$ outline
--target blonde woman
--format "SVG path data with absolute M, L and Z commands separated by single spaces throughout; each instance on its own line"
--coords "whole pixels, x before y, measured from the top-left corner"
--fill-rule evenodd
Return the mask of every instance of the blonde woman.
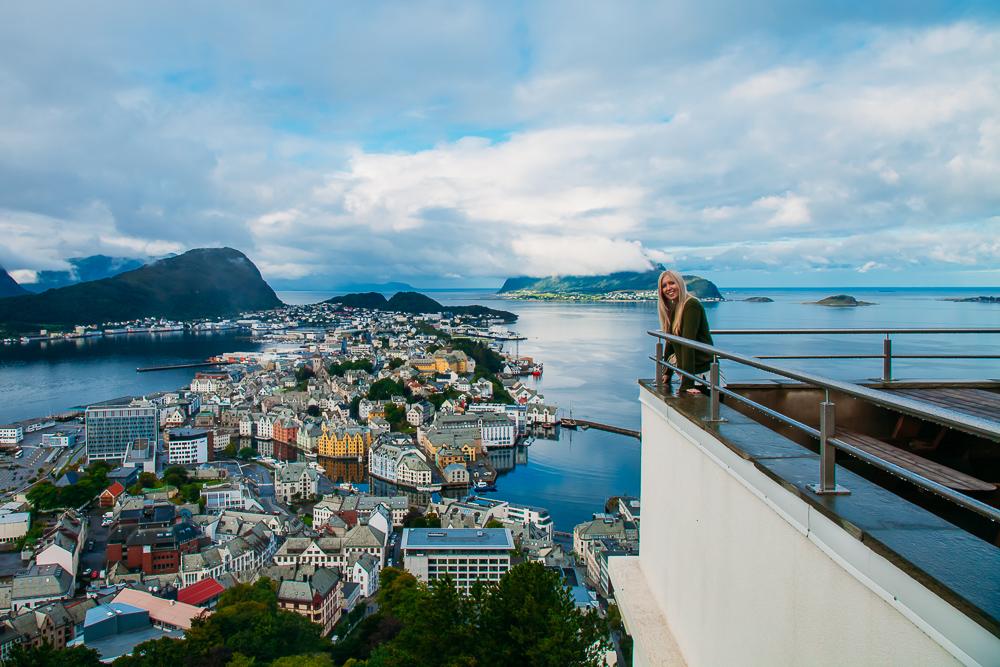
M 709 345 L 713 344 L 705 311 L 700 301 L 688 293 L 683 279 L 676 271 L 668 270 L 661 273 L 658 283 L 658 312 L 662 331 Z M 682 370 L 695 375 L 700 375 L 708 372 L 712 360 L 711 355 L 679 344 L 674 344 L 666 343 L 665 355 L 676 366 Z M 702 392 L 689 377 L 682 377 L 679 391 L 695 394 Z M 668 385 L 671 380 L 672 372 L 668 371 L 664 380 Z

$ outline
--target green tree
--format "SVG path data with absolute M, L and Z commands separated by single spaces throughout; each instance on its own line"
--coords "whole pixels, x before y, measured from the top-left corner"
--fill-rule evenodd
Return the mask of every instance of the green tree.
M 318 405 L 313 404 L 307 407 L 307 414 L 313 417 L 319 417 L 321 413 L 320 409 Z
M 248 460 L 252 458 L 257 455 L 257 451 L 252 447 L 247 447 L 240 449 L 237 456 L 244 460 Z
M 163 481 L 168 484 L 179 488 L 186 484 L 191 480 L 187 469 L 181 466 L 171 466 L 164 470 L 163 475 Z M 142 473 L 146 474 L 150 473 Z
M 487 528 L 502 528 L 505 526 L 501 522 L 495 519 L 490 519 L 485 526 Z
M 271 663 L 271 667 L 334 667 L 334 663 L 329 655 L 320 653 L 304 655 L 288 656 L 280 658 Z
M 371 385 L 367 396 L 369 400 L 387 400 L 395 396 L 409 396 L 411 392 L 404 386 L 402 382 L 396 381 L 389 378 L 384 378 L 377 381 Z
M 607 623 L 595 613 L 584 613 L 577 609 L 557 573 L 536 562 L 526 562 L 516 566 L 503 576 L 497 585 L 486 589 L 479 616 L 480 622 L 479 642 L 483 656 L 488 656 L 496 664 L 567 665 L 601 665 L 603 653 L 609 648 Z
M 391 371 L 399 368 L 405 364 L 405 361 L 401 358 L 397 357 L 390 359 L 388 363 L 388 367 Z
M 81 646 L 58 650 L 48 643 L 44 643 L 40 647 L 34 648 L 16 644 L 11 650 L 10 656 L 3 664 L 8 667 L 48 667 L 52 665 L 58 665 L 68 667 L 101 667 L 102 663 L 96 650 Z
M 189 664 L 187 651 L 184 640 L 166 637 L 144 642 L 135 647 L 131 655 L 119 657 L 113 663 L 114 667 L 159 667 L 163 665 L 169 665 L 180 666 Z
M 359 409 L 360 401 L 362 400 L 360 396 L 356 396 L 351 399 L 349 406 L 349 412 L 351 417 L 356 420 L 359 419 Z
M 138 484 L 143 488 L 158 488 L 161 484 L 161 483 L 154 473 L 148 472 L 143 472 L 139 475 Z

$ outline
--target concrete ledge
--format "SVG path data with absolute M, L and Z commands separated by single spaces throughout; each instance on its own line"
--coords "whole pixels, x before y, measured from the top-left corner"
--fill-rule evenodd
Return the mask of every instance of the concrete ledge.
M 617 556 L 608 559 L 609 575 L 616 591 L 616 598 L 626 629 L 634 640 L 633 663 L 635 667 L 657 666 L 670 667 L 686 667 L 686 663 L 668 624 L 649 588 L 638 557 Z

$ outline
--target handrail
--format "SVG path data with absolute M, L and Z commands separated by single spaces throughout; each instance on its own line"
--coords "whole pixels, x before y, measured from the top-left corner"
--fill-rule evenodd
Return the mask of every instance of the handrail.
M 719 416 L 719 396 L 725 395 L 757 409 L 820 440 L 820 483 L 809 487 L 818 494 L 838 494 L 850 492 L 836 484 L 834 459 L 837 448 L 884 471 L 902 478 L 915 485 L 942 496 L 995 522 L 1000 522 L 1000 510 L 867 452 L 835 437 L 834 405 L 829 398 L 829 392 L 834 391 L 912 416 L 927 418 L 943 425 L 1000 442 L 1000 423 L 895 395 L 887 392 L 763 362 L 758 359 L 660 331 L 647 331 L 654 338 L 684 346 L 713 355 L 709 385 L 711 393 L 711 421 L 722 421 Z M 721 386 L 719 379 L 719 358 L 733 361 L 826 390 L 827 396 L 821 404 L 820 429 L 813 428 Z M 683 376 L 700 381 L 705 381 L 664 360 L 660 341 L 655 357 L 657 386 L 661 381 L 661 367 L 665 366 Z
M 791 359 L 802 360 L 825 359 L 883 359 L 882 381 L 889 383 L 892 379 L 892 359 L 1000 359 L 1000 355 L 978 354 L 957 354 L 953 355 L 941 354 L 928 355 L 910 354 L 893 354 L 891 336 L 897 334 L 1000 334 L 999 328 L 870 328 L 856 329 L 834 328 L 816 328 L 812 329 L 725 329 L 713 331 L 713 335 L 884 335 L 882 354 L 854 355 L 756 355 L 757 359 Z
M 648 331 L 651 336 L 683 345 L 721 358 L 730 360 L 828 390 L 832 390 L 873 403 L 877 405 L 913 416 L 928 417 L 942 425 L 954 428 L 1000 442 L 1000 422 L 994 422 L 915 400 L 898 396 L 879 390 L 814 374 L 765 363 L 754 357 L 750 357 L 659 331 Z

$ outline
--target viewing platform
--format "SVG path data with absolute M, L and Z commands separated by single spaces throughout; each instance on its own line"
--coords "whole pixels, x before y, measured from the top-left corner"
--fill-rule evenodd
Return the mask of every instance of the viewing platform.
M 634 641 L 634 665 L 1000 665 L 1000 445 L 1000 382 L 994 380 L 841 382 L 782 368 L 712 346 L 700 346 L 719 360 L 755 366 L 771 378 L 717 387 L 712 396 L 676 396 L 654 380 L 641 380 L 643 525 L 639 556 L 609 558 L 608 568 L 625 626 Z M 666 363 L 656 354 L 657 375 Z

